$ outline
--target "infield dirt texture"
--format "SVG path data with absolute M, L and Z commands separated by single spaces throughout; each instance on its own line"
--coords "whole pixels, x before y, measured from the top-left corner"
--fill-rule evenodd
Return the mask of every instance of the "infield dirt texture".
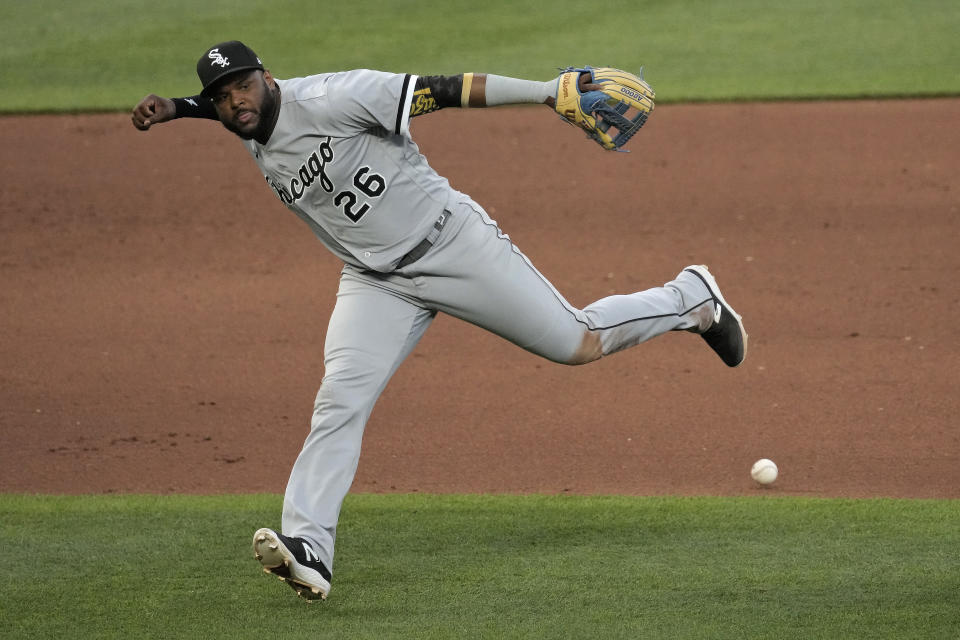
M 955 325 L 960 313 L 960 99 L 915 100 L 659 106 L 627 154 L 605 154 L 543 108 L 440 112 L 415 121 L 411 130 L 435 168 L 483 205 L 538 267 L 575 304 L 662 284 L 689 263 L 708 263 L 751 333 L 750 353 L 742 368 L 729 371 L 695 335 L 671 335 L 580 369 L 548 363 L 458 320 L 441 317 L 389 385 L 370 420 L 354 492 L 507 492 L 651 494 L 960 497 L 959 346 Z M 0 387 L 0 486 L 4 492 L 281 492 L 306 431 L 322 370 L 323 335 L 336 292 L 339 264 L 272 195 L 237 140 L 213 122 L 176 122 L 142 134 L 122 115 L 0 117 L 3 196 L 0 200 L 0 279 L 2 383 Z M 770 489 L 759 489 L 749 477 L 750 464 L 763 456 L 777 461 L 782 475 Z

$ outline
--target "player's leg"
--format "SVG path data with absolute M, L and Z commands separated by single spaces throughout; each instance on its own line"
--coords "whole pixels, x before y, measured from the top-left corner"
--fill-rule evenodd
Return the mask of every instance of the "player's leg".
M 365 277 L 348 268 L 342 276 L 335 307 L 330 319 L 325 342 L 325 373 L 317 396 L 309 434 L 293 467 L 285 494 L 282 518 L 283 535 L 306 538 L 326 571 L 332 570 L 336 526 L 341 506 L 353 480 L 359 458 L 364 427 L 376 401 L 393 373 L 421 338 L 435 314 L 371 284 Z
M 701 277 L 685 270 L 664 285 L 631 294 L 606 297 L 580 309 L 575 308 L 543 277 L 479 207 L 465 205 L 457 208 L 435 247 L 410 268 L 417 268 L 418 292 L 422 299 L 440 310 L 485 328 L 533 352 L 560 363 L 579 364 L 619 351 L 670 331 L 688 330 L 701 333 L 712 325 L 715 309 L 714 296 Z

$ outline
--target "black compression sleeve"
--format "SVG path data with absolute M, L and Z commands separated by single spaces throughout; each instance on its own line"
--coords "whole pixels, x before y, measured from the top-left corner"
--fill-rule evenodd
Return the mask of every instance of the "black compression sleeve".
M 211 100 L 199 95 L 186 98 L 172 98 L 176 111 L 175 118 L 194 118 L 219 119 L 215 108 Z
M 410 111 L 410 117 L 421 115 L 447 107 L 460 107 L 463 84 L 463 75 L 454 76 L 418 76 Z

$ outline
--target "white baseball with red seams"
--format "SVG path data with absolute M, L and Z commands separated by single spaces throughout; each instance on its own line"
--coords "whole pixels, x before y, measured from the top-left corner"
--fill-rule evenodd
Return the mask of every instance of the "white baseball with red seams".
M 762 485 L 768 485 L 774 482 L 778 476 L 778 467 L 772 460 L 764 458 L 756 461 L 751 468 L 751 477 L 758 483 Z

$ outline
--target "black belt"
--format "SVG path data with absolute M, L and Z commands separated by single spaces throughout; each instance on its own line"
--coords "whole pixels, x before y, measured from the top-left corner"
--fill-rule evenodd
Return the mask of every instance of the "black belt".
M 417 245 L 400 260 L 396 268 L 399 269 L 409 265 L 415 262 L 424 256 L 437 240 L 446 222 L 450 216 L 450 212 L 444 211 L 436 221 L 433 226 L 433 228 L 426 238 Z

